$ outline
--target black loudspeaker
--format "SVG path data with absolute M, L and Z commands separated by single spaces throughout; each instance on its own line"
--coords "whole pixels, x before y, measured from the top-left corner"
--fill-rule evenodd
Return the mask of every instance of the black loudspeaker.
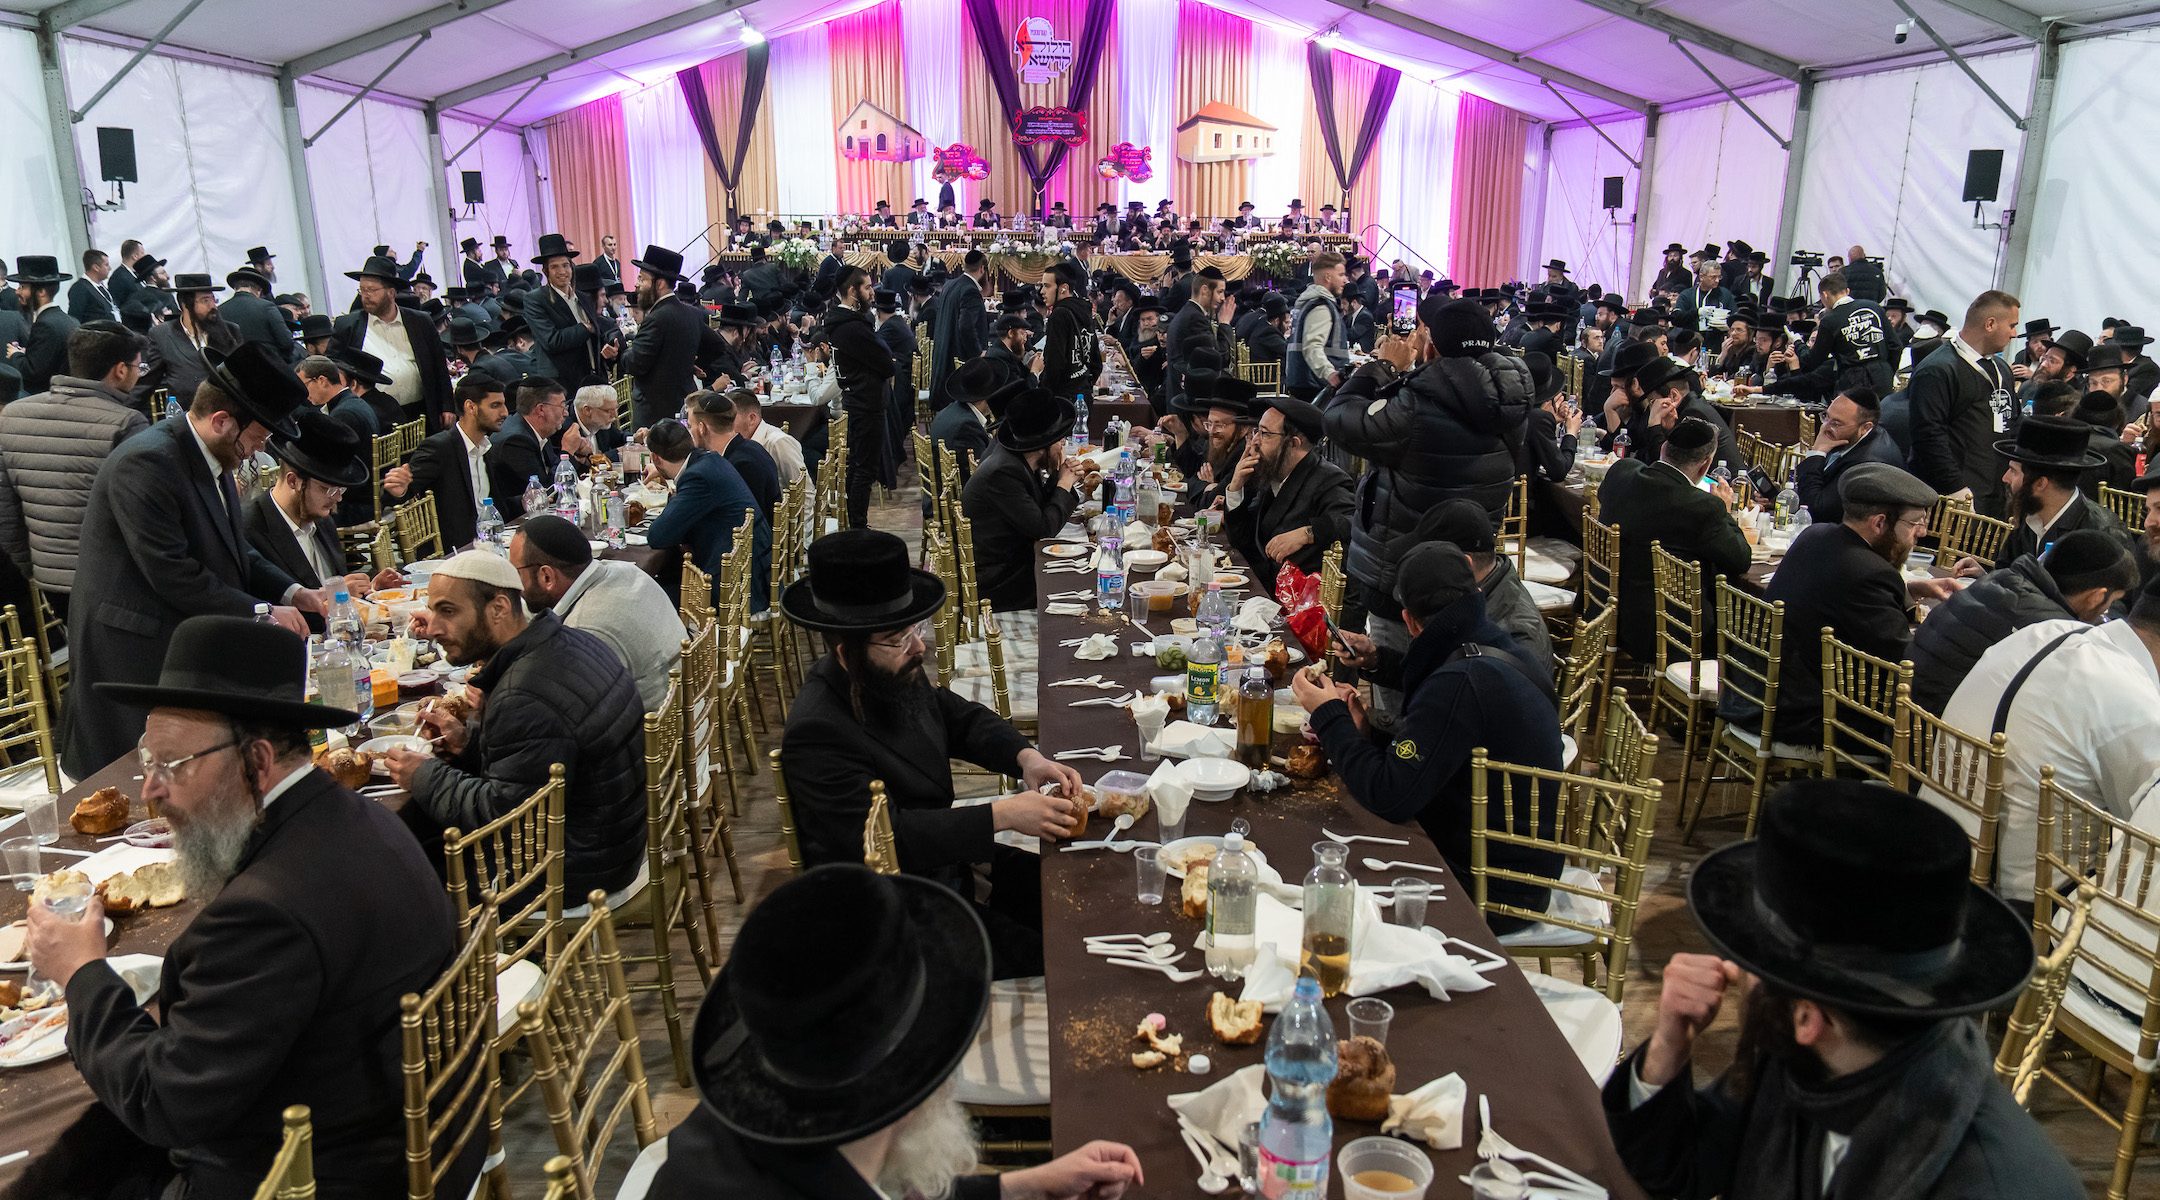
M 461 171 L 464 200 L 467 205 L 481 205 L 485 203 L 482 172 L 477 171 Z
M 1622 187 L 1622 176 L 1609 176 L 1603 178 L 1603 209 L 1616 210 L 1623 206 Z
M 1969 151 L 1963 190 L 1963 202 L 1992 202 L 1997 199 L 2004 155 L 2003 149 Z
M 96 127 L 102 181 L 138 182 L 133 129 L 129 128 Z

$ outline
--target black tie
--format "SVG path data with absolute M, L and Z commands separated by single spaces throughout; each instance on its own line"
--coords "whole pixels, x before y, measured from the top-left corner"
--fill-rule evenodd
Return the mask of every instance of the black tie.
M 219 488 L 221 497 L 225 506 L 228 525 L 236 512 L 240 503 L 233 479 L 232 472 L 226 471 L 219 474 Z

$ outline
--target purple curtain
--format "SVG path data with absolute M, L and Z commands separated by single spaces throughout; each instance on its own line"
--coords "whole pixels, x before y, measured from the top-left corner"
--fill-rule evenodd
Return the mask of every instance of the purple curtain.
M 1367 164 L 1399 84 L 1400 72 L 1392 67 L 1381 67 L 1376 74 L 1361 125 L 1346 169 L 1334 115 L 1334 80 L 1332 66 L 1332 50 L 1321 42 L 1308 42 L 1308 68 L 1327 156 L 1345 198 Z
M 1008 122 L 1021 110 L 1019 87 L 993 0 L 964 0 L 970 23 Z M 1114 9 L 1114 0 L 1089 0 L 1083 33 L 1075 46 L 1067 106 L 1077 111 L 1088 111 L 1098 71 L 1107 46 Z M 1038 215 L 1046 215 L 1043 189 L 1047 180 L 1062 168 L 1070 148 L 1062 142 L 1052 143 L 1046 160 L 1038 161 L 1035 145 L 1015 145 L 1036 196 Z
M 728 195 L 728 217 L 731 223 L 735 215 L 734 198 L 746 158 L 763 92 L 770 49 L 769 43 L 761 41 L 749 47 L 746 53 L 744 91 L 732 170 L 721 150 L 711 109 L 701 75 L 701 67 L 686 68 L 675 73 L 681 92 L 706 154 Z

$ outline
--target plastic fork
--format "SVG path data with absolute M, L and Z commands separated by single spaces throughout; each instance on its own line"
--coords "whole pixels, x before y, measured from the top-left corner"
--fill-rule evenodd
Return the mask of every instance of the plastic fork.
M 1182 971 L 1152 963 L 1124 957 L 1111 957 L 1108 961 L 1113 964 L 1137 969 L 1158 971 L 1175 982 L 1187 982 L 1202 976 L 1205 972 L 1200 970 Z

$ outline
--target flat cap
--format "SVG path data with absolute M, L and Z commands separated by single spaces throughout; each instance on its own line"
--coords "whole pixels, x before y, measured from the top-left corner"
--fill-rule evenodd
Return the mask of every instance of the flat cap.
M 1844 473 L 1839 483 L 1840 497 L 1845 505 L 1893 505 L 1924 508 L 1931 507 L 1939 497 L 1935 491 L 1912 474 L 1886 463 L 1872 462 L 1855 465 Z

